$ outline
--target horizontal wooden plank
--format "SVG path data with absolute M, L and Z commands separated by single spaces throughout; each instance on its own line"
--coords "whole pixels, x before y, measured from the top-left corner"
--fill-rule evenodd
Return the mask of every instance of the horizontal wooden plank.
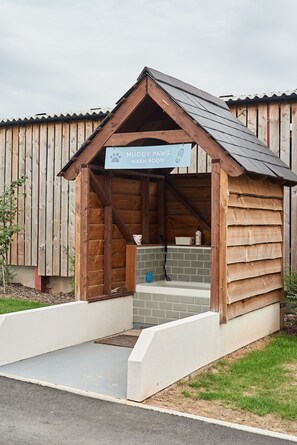
M 176 189 L 182 193 L 182 195 L 192 203 L 196 201 L 210 201 L 211 195 L 211 191 L 209 187 L 201 187 L 197 188 L 193 187 L 183 188 L 176 186 Z M 166 199 L 168 202 L 172 202 L 176 201 L 176 199 L 174 195 L 167 190 L 166 191 Z
M 282 226 L 230 226 L 227 230 L 227 246 L 251 245 L 258 244 L 280 242 L 282 241 Z
M 104 220 L 104 212 L 103 207 L 99 207 L 101 208 L 90 208 L 89 211 L 89 224 L 103 224 Z
M 276 290 L 268 293 L 249 298 L 245 300 L 238 301 L 227 306 L 227 319 L 229 320 L 234 318 L 259 309 L 267 306 L 276 302 L 281 301 L 282 295 L 282 290 Z
M 104 235 L 104 224 L 90 224 L 89 227 L 89 235 L 88 233 L 89 240 L 102 240 Z
M 128 209 L 135 210 L 139 210 L 141 209 L 141 205 L 142 199 L 141 201 L 141 196 L 130 196 L 132 195 L 127 196 L 124 194 L 120 193 L 116 193 L 112 195 L 112 199 L 113 207 L 118 210 L 122 210 L 122 209 L 126 210 Z
M 114 268 L 116 269 L 112 269 L 111 275 L 112 277 L 112 281 L 113 283 L 117 282 L 121 282 L 125 281 L 125 279 L 126 269 L 124 268 Z
M 141 211 L 137 210 L 118 210 L 118 215 L 125 225 L 132 224 L 141 224 L 142 219 L 141 218 Z
M 233 303 L 237 301 L 263 294 L 283 287 L 282 275 L 279 273 L 275 273 L 277 274 L 272 274 L 238 281 L 227 284 L 227 288 L 228 304 Z
M 279 257 L 278 259 L 267 260 L 251 262 L 247 263 L 240 263 L 230 264 L 227 268 L 227 281 L 228 283 L 244 279 L 275 273 L 281 272 L 282 268 L 282 261 Z
M 150 131 L 141 131 L 130 133 L 114 133 L 106 142 L 106 146 L 116 147 L 125 146 L 130 144 L 135 141 L 138 141 L 144 139 L 157 139 L 165 141 L 168 143 L 173 143 L 192 142 L 192 140 L 189 136 L 184 130 L 179 129 L 177 130 L 172 130 Z
M 268 179 L 258 180 L 251 179 L 246 176 L 239 177 L 228 177 L 228 188 L 230 193 L 235 193 L 248 195 L 255 196 L 270 197 L 282 198 L 283 195 L 282 186 L 278 184 L 270 182 Z
M 92 286 L 88 286 L 87 296 L 89 301 L 90 300 L 99 297 L 103 295 L 103 285 L 94 285 Z
M 278 198 L 267 198 L 248 196 L 238 194 L 230 193 L 228 201 L 228 207 L 232 207 L 255 209 L 281 210 L 282 210 L 283 206 L 281 198 L 277 199 Z
M 112 252 L 116 254 L 116 253 L 120 253 L 124 252 L 125 254 L 126 250 L 126 241 L 122 239 L 113 239 L 112 242 Z
M 90 208 L 95 208 L 102 207 L 102 205 L 96 193 L 92 191 L 90 191 L 89 196 L 89 204 Z
M 88 253 L 90 256 L 99 255 L 103 255 L 103 251 L 104 241 L 95 239 L 97 240 L 90 239 L 88 242 Z
M 139 180 L 134 180 L 119 178 L 113 178 L 112 185 L 112 196 L 113 194 L 134 195 L 141 195 L 141 181 Z
M 227 248 L 227 262 L 228 264 L 249 262 L 267 259 L 273 259 L 282 257 L 282 243 L 272 243 L 270 244 L 260 244 L 248 246 L 236 246 Z
M 229 207 L 227 213 L 227 222 L 228 226 L 237 225 L 248 225 L 246 226 L 255 225 L 282 225 L 282 212 L 278 211 L 251 209 L 235 208 Z
M 210 189 L 211 187 L 211 174 L 207 173 L 209 174 L 190 175 L 192 174 L 186 175 L 170 175 L 170 181 L 178 188 L 196 188 L 205 187 Z
M 92 271 L 103 270 L 104 266 L 104 255 L 96 255 L 92 256 L 89 256 L 88 259 L 88 271 Z
M 89 286 L 99 285 L 103 285 L 103 277 L 104 273 L 103 270 L 98 270 L 96 271 L 88 271 L 88 282 Z
M 126 257 L 126 255 L 122 253 L 113 253 L 112 258 L 112 269 L 121 268 L 125 267 Z

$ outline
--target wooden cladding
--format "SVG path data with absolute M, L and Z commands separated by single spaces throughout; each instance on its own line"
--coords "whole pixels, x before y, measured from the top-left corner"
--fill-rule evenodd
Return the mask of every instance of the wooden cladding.
M 228 304 L 227 315 L 229 319 L 278 301 L 282 298 L 283 278 L 282 274 L 283 252 L 283 187 L 267 180 L 256 181 L 244 176 L 240 178 L 229 178 L 228 183 L 229 196 L 228 200 L 227 221 L 227 297 Z
M 18 191 L 18 211 L 17 222 L 23 229 L 14 237 L 10 252 L 9 261 L 11 265 L 28 266 L 37 266 L 40 275 L 67 277 L 71 275 L 70 257 L 74 254 L 75 246 L 75 184 L 56 176 L 61 169 L 101 121 L 83 120 L 74 122 L 38 123 L 31 125 L 4 127 L 0 128 L 0 195 L 11 181 L 23 175 L 27 176 L 26 184 Z
M 168 242 L 175 243 L 175 236 L 193 236 L 199 226 L 202 231 L 202 240 L 203 244 L 210 244 L 211 235 L 211 231 L 210 227 L 211 223 L 211 174 L 192 175 L 191 176 L 175 175 L 170 176 L 170 183 L 174 187 L 166 187 L 165 203 L 166 209 L 166 234 Z

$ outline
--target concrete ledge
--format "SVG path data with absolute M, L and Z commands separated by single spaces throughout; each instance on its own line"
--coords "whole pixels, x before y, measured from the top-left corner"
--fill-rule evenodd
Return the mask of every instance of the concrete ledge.
M 128 381 L 127 396 L 129 400 L 141 401 L 154 394 L 200 368 L 232 352 L 280 329 L 280 313 L 279 302 L 261 309 L 231 320 L 225 325 L 219 325 L 219 313 L 208 312 L 143 330 L 128 360 Z
M 0 366 L 45 353 L 89 341 L 93 339 L 115 334 L 132 328 L 132 296 L 90 303 L 81 301 L 31 310 L 0 315 Z

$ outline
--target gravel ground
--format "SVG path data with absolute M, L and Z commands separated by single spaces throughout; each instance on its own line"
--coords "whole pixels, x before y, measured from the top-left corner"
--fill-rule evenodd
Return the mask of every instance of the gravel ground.
M 0 298 L 12 298 L 22 300 L 31 300 L 52 305 L 66 303 L 75 301 L 73 293 L 61 293 L 54 295 L 48 293 L 44 293 L 28 287 L 24 286 L 20 284 L 11 284 L 8 288 L 6 294 L 3 293 L 3 289 L 0 288 Z

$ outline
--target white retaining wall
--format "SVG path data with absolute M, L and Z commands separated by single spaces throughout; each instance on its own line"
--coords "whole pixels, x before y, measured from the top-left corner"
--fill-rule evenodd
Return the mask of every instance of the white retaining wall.
M 0 315 L 0 366 L 6 364 L 45 353 L 118 333 L 132 328 L 132 296 L 118 298 L 91 303 L 81 301 L 36 309 Z
M 143 330 L 128 360 L 128 379 L 127 398 L 136 401 L 141 401 L 154 394 L 198 369 L 232 352 L 280 329 L 280 311 L 279 302 L 261 309 L 231 320 L 226 325 L 220 325 L 219 318 L 219 313 L 208 312 Z

